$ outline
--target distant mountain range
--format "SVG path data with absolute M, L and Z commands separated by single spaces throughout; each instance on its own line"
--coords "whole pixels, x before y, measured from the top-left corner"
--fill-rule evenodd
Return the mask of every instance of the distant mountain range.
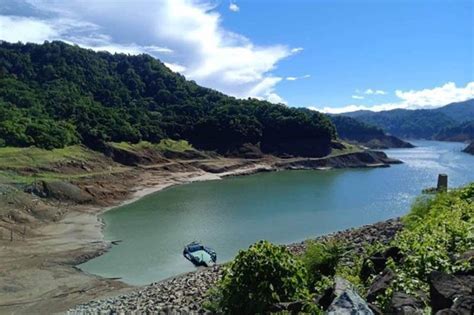
M 338 115 L 353 118 L 361 122 L 378 127 L 391 135 L 407 139 L 432 139 L 448 141 L 466 141 L 474 139 L 474 99 L 462 102 L 452 103 L 442 107 L 433 109 L 423 109 L 415 110 L 397 109 L 388 111 L 374 112 L 365 110 L 345 113 Z

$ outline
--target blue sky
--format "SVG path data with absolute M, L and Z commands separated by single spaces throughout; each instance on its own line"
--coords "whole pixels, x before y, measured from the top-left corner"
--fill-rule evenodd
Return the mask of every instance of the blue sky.
M 18 0 L 4 0 L 0 5 L 0 40 L 37 42 L 59 39 L 97 50 L 131 53 L 150 53 L 168 64 L 171 68 L 204 85 L 238 97 L 257 97 L 294 106 L 303 106 L 332 112 L 369 108 L 377 110 L 396 108 L 416 108 L 437 106 L 474 97 L 474 1 L 402 0 L 295 0 L 197 1 L 175 0 L 102 1 Z

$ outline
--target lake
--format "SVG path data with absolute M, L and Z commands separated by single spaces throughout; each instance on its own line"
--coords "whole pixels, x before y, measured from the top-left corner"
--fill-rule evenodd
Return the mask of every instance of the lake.
M 142 285 L 195 269 L 182 255 L 183 246 L 196 239 L 217 250 L 218 262 L 230 261 L 238 251 L 261 239 L 265 239 L 277 243 L 291 243 L 339 230 L 371 223 L 402 215 L 408 211 L 412 202 L 423 188 L 435 186 L 439 172 L 448 174 L 450 187 L 456 187 L 474 181 L 474 156 L 461 152 L 466 144 L 430 141 L 410 141 L 418 147 L 410 149 L 393 149 L 384 151 L 391 157 L 401 159 L 405 163 L 387 168 L 365 169 L 348 169 L 317 171 L 286 171 L 256 174 L 251 176 L 235 177 L 220 180 L 194 183 L 173 187 L 145 197 L 135 202 L 106 212 L 102 217 L 106 224 L 104 232 L 106 240 L 124 240 L 105 254 L 78 266 L 84 271 L 106 277 L 120 277 L 126 283 Z

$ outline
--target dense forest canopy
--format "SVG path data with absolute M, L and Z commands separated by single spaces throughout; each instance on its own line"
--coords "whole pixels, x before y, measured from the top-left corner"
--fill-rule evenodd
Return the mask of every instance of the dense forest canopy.
M 374 138 L 386 135 L 383 130 L 375 126 L 367 124 L 350 117 L 342 116 L 331 116 L 331 120 L 336 127 L 339 136 L 344 139 L 348 139 L 360 141 L 368 141 Z
M 319 155 L 327 153 L 331 140 L 336 138 L 336 129 L 326 116 L 318 112 L 288 107 L 254 99 L 240 100 L 198 85 L 171 71 L 160 61 L 148 55 L 134 56 L 93 51 L 55 41 L 46 42 L 42 45 L 0 42 L 0 145 L 23 146 L 33 145 L 46 148 L 62 147 L 70 144 L 81 143 L 91 146 L 100 141 L 124 141 L 135 142 L 145 140 L 156 143 L 163 138 L 186 139 L 199 148 L 228 152 L 246 143 L 258 145 L 268 153 Z M 306 146 L 303 152 L 293 143 L 304 141 Z
M 471 121 L 466 121 L 459 124 L 456 124 L 442 129 L 436 134 L 435 139 L 439 140 L 450 141 L 474 141 L 474 120 L 469 120 Z

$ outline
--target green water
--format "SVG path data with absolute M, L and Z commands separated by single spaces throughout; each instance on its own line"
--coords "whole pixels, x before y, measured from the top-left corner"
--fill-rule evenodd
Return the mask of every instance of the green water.
M 198 240 L 215 249 L 218 255 L 218 263 L 232 259 L 238 251 L 261 239 L 265 239 L 278 243 L 289 243 L 351 227 L 358 226 L 402 215 L 408 211 L 410 204 L 423 188 L 435 186 L 438 173 L 448 173 L 450 186 L 458 186 L 474 180 L 474 156 L 460 152 L 465 145 L 460 143 L 448 143 L 429 141 L 413 141 L 419 147 L 412 149 L 395 149 L 386 151 L 389 156 L 400 159 L 406 163 L 388 168 L 317 171 L 283 171 L 177 186 L 143 198 L 136 202 L 110 211 L 103 215 L 106 224 L 105 237 L 109 240 L 124 240 L 108 252 L 80 266 L 85 271 L 107 277 L 121 277 L 125 282 L 133 284 L 145 284 L 195 269 L 182 255 L 183 246 L 191 241 Z

